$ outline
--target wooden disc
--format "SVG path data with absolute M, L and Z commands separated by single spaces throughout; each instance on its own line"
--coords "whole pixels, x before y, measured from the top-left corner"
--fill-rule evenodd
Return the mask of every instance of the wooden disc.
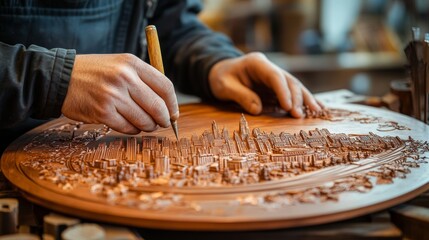
M 329 167 L 289 178 L 254 184 L 218 187 L 186 187 L 180 188 L 155 185 L 128 194 L 134 194 L 133 200 L 127 201 L 123 196 L 120 204 L 101 195 L 91 194 L 88 187 L 76 186 L 72 188 L 57 184 L 54 180 L 41 179 L 39 171 L 32 170 L 32 165 L 28 163 L 31 154 L 28 150 L 54 153 L 56 149 L 35 149 L 31 143 L 50 129 L 75 122 L 62 117 L 41 126 L 23 135 L 9 146 L 2 156 L 1 168 L 5 175 L 30 201 L 56 211 L 93 220 L 150 228 L 185 230 L 252 230 L 294 227 L 325 223 L 363 215 L 395 205 L 408 200 L 428 189 L 429 164 L 420 163 L 418 168 L 411 168 L 411 172 L 404 178 L 394 178 L 392 184 L 376 184 L 376 178 L 369 177 L 374 187 L 367 192 L 345 191 L 339 194 L 338 200 L 288 202 L 284 198 L 280 201 L 270 198 L 290 197 L 292 192 L 299 193 L 306 189 L 319 189 L 337 180 L 360 174 L 365 174 L 379 167 L 374 160 Z M 427 141 L 429 137 L 429 127 L 423 123 L 407 116 L 381 109 L 357 105 L 329 105 L 331 107 L 360 113 L 327 120 L 317 118 L 309 119 L 293 119 L 283 114 L 264 114 L 259 117 L 244 114 L 251 129 L 258 127 L 261 131 L 276 133 L 285 132 L 294 134 L 299 132 L 326 128 L 332 133 L 342 133 L 359 135 L 373 133 L 380 136 L 397 136 L 404 140 L 410 137 L 416 140 Z M 180 138 L 190 138 L 194 135 L 201 135 L 204 130 L 210 129 L 214 119 L 220 128 L 226 127 L 230 134 L 237 129 L 242 112 L 236 109 L 199 104 L 180 105 L 181 115 L 178 121 Z M 168 128 L 140 135 L 175 138 L 172 129 Z M 127 136 L 111 131 L 108 135 L 93 142 L 97 143 Z M 57 165 L 58 169 L 71 167 L 67 164 L 67 157 L 52 153 L 53 162 L 59 163 L 58 158 L 64 158 L 64 164 Z M 151 206 L 140 203 L 147 201 L 146 196 L 152 201 L 159 200 L 159 205 Z M 395 151 L 388 151 L 383 155 L 386 159 L 391 155 L 400 153 L 401 149 Z M 100 128 L 100 125 L 84 125 L 83 130 Z M 429 156 L 426 152 L 419 155 L 420 159 Z M 46 142 L 59 140 L 47 138 Z M 96 146 L 91 143 L 88 147 Z

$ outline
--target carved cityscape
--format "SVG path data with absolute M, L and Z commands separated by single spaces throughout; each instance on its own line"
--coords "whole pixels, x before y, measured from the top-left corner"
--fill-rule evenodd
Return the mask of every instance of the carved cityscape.
M 301 130 L 298 134 L 282 133 L 278 134 L 262 132 L 258 127 L 251 131 L 243 114 L 239 123 L 239 131 L 234 131 L 231 138 L 227 129 L 220 130 L 214 120 L 210 130 L 205 130 L 201 136 L 193 135 L 190 139 L 182 138 L 178 142 L 167 138 L 160 138 L 152 136 L 143 136 L 139 145 L 137 137 L 130 137 L 125 140 L 119 139 L 109 144 L 105 143 L 100 144 L 97 148 L 91 149 L 84 155 L 80 171 L 88 171 L 96 169 L 103 171 L 114 170 L 117 181 L 129 180 L 135 177 L 145 179 L 150 183 L 181 187 L 186 186 L 206 186 L 248 184 L 288 177 L 334 165 L 355 162 L 386 150 L 403 146 L 404 142 L 399 137 L 381 137 L 372 133 L 352 137 L 344 133 L 336 134 L 331 133 L 326 129 L 315 129 L 308 132 Z M 156 181 L 161 178 L 169 181 Z
M 312 202 L 338 199 L 338 194 L 345 191 L 367 192 L 374 186 L 369 177 L 375 176 L 378 184 L 392 183 L 395 177 L 404 178 L 410 172 L 409 168 L 416 167 L 425 162 L 425 154 L 429 149 L 427 142 L 423 142 L 391 136 L 380 136 L 371 132 L 363 134 L 332 133 L 325 128 L 293 133 L 282 132 L 278 134 L 265 132 L 258 128 L 251 129 L 244 115 L 241 115 L 237 129 L 230 134 L 227 128 L 220 129 L 214 120 L 211 127 L 199 135 L 193 134 L 191 138 L 182 138 L 178 141 L 163 137 L 147 136 L 118 138 L 111 141 L 102 140 L 111 130 L 105 127 L 77 133 L 83 123 L 68 124 L 45 131 L 24 148 L 30 157 L 20 164 L 26 169 L 37 170 L 40 181 L 49 181 L 66 192 L 85 185 L 90 193 L 118 204 L 134 199 L 148 204 L 145 208 L 159 208 L 155 199 L 169 200 L 170 204 L 184 206 L 183 201 L 177 201 L 183 196 L 177 193 L 182 189 L 195 189 L 231 189 L 231 187 L 251 187 L 261 184 L 291 179 L 306 173 L 320 172 L 320 175 L 309 176 L 310 181 L 300 185 L 302 190 L 269 192 L 265 195 L 258 194 L 250 195 L 255 188 L 249 188 L 247 198 L 239 200 L 244 204 L 254 201 L 253 197 L 262 197 L 265 203 L 281 200 L 291 202 Z M 354 170 L 345 175 L 339 170 L 325 174 L 322 170 L 334 167 L 355 165 Z M 95 141 L 98 145 L 89 148 Z

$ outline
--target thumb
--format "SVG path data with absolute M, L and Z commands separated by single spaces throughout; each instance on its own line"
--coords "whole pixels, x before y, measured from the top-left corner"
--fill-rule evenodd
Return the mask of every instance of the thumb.
M 256 115 L 261 113 L 262 111 L 262 103 L 260 97 L 253 91 L 249 88 L 239 82 L 234 82 L 230 87 L 228 95 L 229 95 L 232 100 L 236 102 L 246 111 L 251 114 Z

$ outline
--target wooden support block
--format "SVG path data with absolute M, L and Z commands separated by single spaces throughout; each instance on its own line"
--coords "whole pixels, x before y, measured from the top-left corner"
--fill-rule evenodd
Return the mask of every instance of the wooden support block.
M 397 227 L 390 223 L 348 223 L 344 224 L 332 224 L 325 226 L 302 229 L 303 230 L 292 231 L 288 233 L 288 237 L 292 238 L 296 237 L 296 239 L 342 239 L 363 239 L 367 240 L 372 239 L 381 239 L 398 240 L 402 239 L 402 235 L 400 230 Z
M 370 216 L 372 224 L 373 223 L 386 223 L 391 222 L 389 213 L 387 211 L 383 211 L 378 213 L 372 214 Z
M 412 205 L 428 208 L 429 208 L 429 191 L 427 192 L 425 192 L 417 197 L 413 199 L 408 202 L 407 203 L 407 204 Z
M 327 225 L 312 227 L 308 227 L 293 229 L 266 231 L 227 232 L 191 232 L 169 231 L 152 231 L 148 230 L 140 232 L 143 237 L 149 239 L 166 239 L 175 236 L 174 239 L 185 239 L 189 240 L 196 239 L 212 240 L 219 239 L 223 239 L 227 235 L 229 239 L 242 240 L 257 240 L 261 239 L 280 240 L 289 239 L 312 240 L 343 240 L 347 239 L 360 240 L 374 240 L 378 239 L 387 240 L 401 240 L 402 236 L 401 232 L 396 226 L 391 223 L 337 223 Z
M 67 217 L 61 215 L 53 214 L 49 214 L 44 217 L 44 235 L 53 237 L 52 238 L 52 239 L 59 240 L 61 239 L 61 235 L 64 230 L 71 226 L 78 224 L 80 221 L 79 219 Z
M 17 234 L 12 234 L 0 236 L 0 240 L 40 240 L 40 239 L 37 235 L 24 233 L 15 233 Z
M 390 86 L 390 90 L 392 94 L 396 95 L 399 99 L 399 112 L 411 116 L 412 114 L 412 101 L 411 90 L 410 81 L 406 80 L 396 80 L 391 82 Z
M 68 228 L 61 234 L 62 239 L 66 240 L 83 239 L 103 240 L 106 239 L 106 235 L 105 231 L 100 225 L 96 224 L 88 223 L 84 223 L 86 224 L 78 224 Z
M 18 200 L 13 198 L 2 198 L 4 199 L 0 199 L 0 235 L 7 234 L 12 234 L 17 232 L 18 222 Z
M 427 208 L 417 206 L 407 205 L 404 204 L 397 207 L 391 209 L 390 211 L 392 222 L 401 229 L 405 237 L 411 239 L 429 239 L 429 209 Z
M 137 233 L 133 231 L 128 228 L 124 227 L 120 227 L 107 225 L 102 225 L 102 226 L 105 231 L 106 235 L 106 239 L 110 239 L 112 240 L 116 239 L 127 240 L 142 240 L 142 239 Z

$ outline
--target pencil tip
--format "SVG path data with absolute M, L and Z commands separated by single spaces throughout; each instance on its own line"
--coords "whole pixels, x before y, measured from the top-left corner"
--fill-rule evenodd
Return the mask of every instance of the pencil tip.
M 177 122 L 176 120 L 171 120 L 171 125 L 173 129 L 174 133 L 176 137 L 176 140 L 179 141 L 178 131 L 178 127 Z

